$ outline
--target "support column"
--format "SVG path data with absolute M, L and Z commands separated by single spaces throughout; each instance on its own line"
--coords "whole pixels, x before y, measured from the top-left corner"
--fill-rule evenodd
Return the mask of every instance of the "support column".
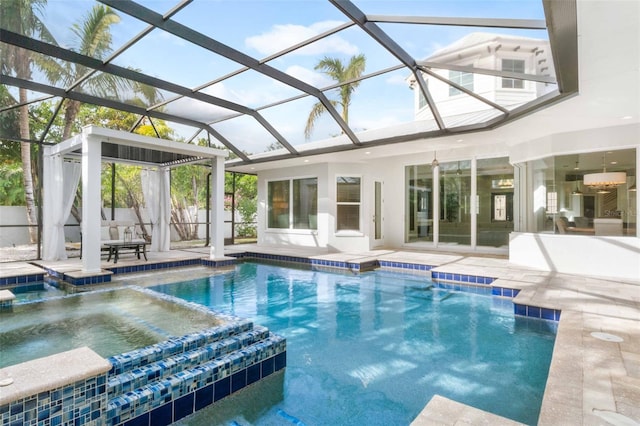
M 211 205 L 211 233 L 212 237 L 211 241 L 210 254 L 210 259 L 218 259 L 224 257 L 224 182 L 225 178 L 224 161 L 224 157 L 219 156 L 212 160 Z
M 439 231 L 440 209 L 440 186 L 439 182 L 440 180 L 439 176 L 440 172 L 439 162 L 435 157 L 435 152 L 434 155 L 434 159 L 432 162 L 433 186 L 433 245 L 437 248 L 439 241 Z
M 157 170 L 158 178 L 158 188 L 159 192 L 158 201 L 159 220 L 158 223 L 160 240 L 158 246 L 158 252 L 165 252 L 170 251 L 170 244 L 171 240 L 170 236 L 171 208 L 170 181 L 170 169 L 162 167 Z
M 89 136 L 82 134 L 82 228 L 82 271 L 92 273 L 101 271 L 100 254 L 101 202 L 101 140 L 93 136 Z

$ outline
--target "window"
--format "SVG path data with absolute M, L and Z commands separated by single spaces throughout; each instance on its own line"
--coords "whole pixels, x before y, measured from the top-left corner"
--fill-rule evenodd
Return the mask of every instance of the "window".
M 502 71 L 521 73 L 525 72 L 525 60 L 506 59 L 502 59 Z M 524 89 L 524 80 L 515 79 L 509 78 L 502 78 L 502 88 L 509 88 Z
M 472 73 L 464 72 L 449 70 L 449 80 L 473 92 L 474 86 L 474 77 Z M 453 86 L 449 86 L 449 96 L 453 96 L 463 93 Z
M 293 229 L 317 229 L 317 178 L 307 178 L 305 179 L 297 179 L 292 181 L 293 185 Z
M 547 195 L 547 205 L 546 209 L 547 213 L 552 214 L 557 214 L 558 212 L 558 193 L 556 192 L 548 192 Z
M 289 193 L 290 187 L 290 180 L 285 180 L 283 181 L 276 181 L 268 182 L 268 228 L 289 228 L 289 207 L 290 197 Z
M 360 204 L 361 196 L 360 192 L 361 184 L 361 179 L 358 177 L 337 177 L 337 231 L 360 231 Z
M 427 106 L 427 103 L 426 98 L 422 91 L 419 88 L 418 91 L 418 98 L 419 96 L 418 103 L 418 108 L 421 109 Z
M 317 178 L 305 178 L 303 179 L 297 179 L 268 182 L 268 213 L 267 221 L 268 228 L 285 229 L 317 229 Z

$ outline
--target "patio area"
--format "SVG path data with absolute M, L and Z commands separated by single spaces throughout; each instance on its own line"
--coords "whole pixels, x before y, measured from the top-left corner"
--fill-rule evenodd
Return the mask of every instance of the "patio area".
M 325 250 L 305 248 L 272 248 L 254 245 L 240 245 L 226 247 L 225 255 L 273 256 L 279 258 L 311 259 L 365 265 L 373 261 L 406 271 L 406 265 L 413 265 L 414 273 L 432 276 L 436 273 L 491 277 L 495 279 L 490 285 L 494 287 L 520 290 L 513 300 L 519 306 L 560 310 L 561 314 L 550 370 L 538 424 L 548 425 L 565 424 L 633 424 L 640 416 L 640 296 L 637 282 L 545 272 L 513 266 L 503 257 L 393 250 L 379 250 L 349 253 L 329 253 Z M 412 424 L 421 425 L 470 423 L 513 424 L 513 422 L 440 397 L 434 397 Z M 196 261 L 207 257 L 209 248 L 192 248 L 160 253 L 150 252 L 148 261 L 139 260 L 133 255 L 123 256 L 117 266 L 130 266 L 167 262 Z M 28 271 L 44 273 L 42 267 L 68 274 L 81 269 L 80 259 L 72 258 L 62 262 L 38 262 L 36 266 L 27 262 L 4 263 L 0 265 L 0 278 Z M 113 268 L 113 262 L 106 262 L 106 258 L 101 261 L 102 268 Z M 429 271 L 419 270 L 422 265 L 432 267 Z

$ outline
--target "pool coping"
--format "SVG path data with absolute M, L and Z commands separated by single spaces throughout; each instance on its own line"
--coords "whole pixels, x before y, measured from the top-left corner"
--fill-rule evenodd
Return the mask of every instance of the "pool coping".
M 59 388 L 95 376 L 107 373 L 112 367 L 111 363 L 86 346 L 6 367 L 0 369 L 0 380 L 11 379 L 12 383 L 7 386 L 0 387 L 0 407 L 14 401 L 52 389 Z

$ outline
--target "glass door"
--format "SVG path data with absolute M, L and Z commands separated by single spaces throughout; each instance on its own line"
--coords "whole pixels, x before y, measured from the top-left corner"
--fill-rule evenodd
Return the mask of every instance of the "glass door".
M 382 227 L 383 221 L 383 183 L 380 181 L 374 181 L 374 206 L 373 219 L 374 229 L 373 235 L 374 237 L 373 242 L 373 246 L 377 247 L 383 245 L 383 231 Z

